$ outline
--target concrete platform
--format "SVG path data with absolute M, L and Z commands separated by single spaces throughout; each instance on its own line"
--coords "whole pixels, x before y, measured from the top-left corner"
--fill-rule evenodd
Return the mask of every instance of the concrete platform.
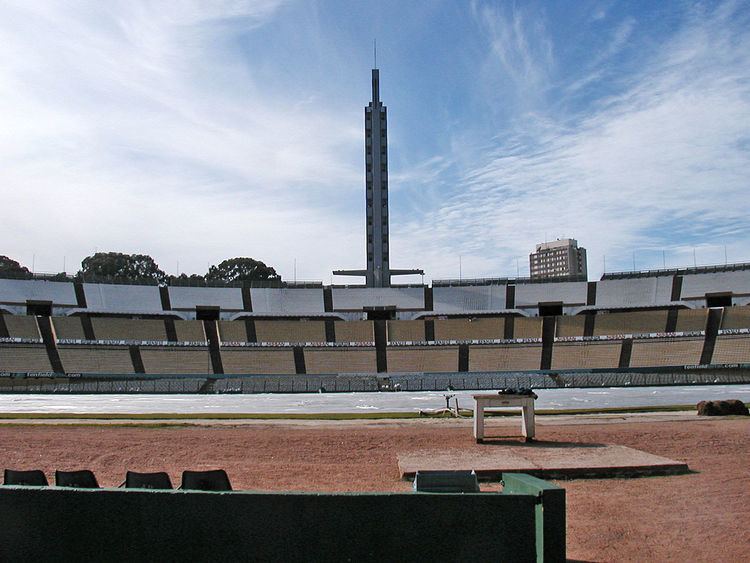
M 502 472 L 524 472 L 541 478 L 554 479 L 624 477 L 683 474 L 689 471 L 688 464 L 619 445 L 549 442 L 520 443 L 504 441 L 486 443 L 471 449 L 423 450 L 397 455 L 401 479 L 413 479 L 417 470 L 475 470 L 480 479 L 488 480 L 499 479 Z

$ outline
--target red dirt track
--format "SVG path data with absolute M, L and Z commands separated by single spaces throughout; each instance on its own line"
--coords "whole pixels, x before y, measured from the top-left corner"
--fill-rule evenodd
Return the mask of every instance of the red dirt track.
M 464 448 L 474 450 L 493 446 L 475 444 L 467 421 L 431 420 L 427 421 L 342 422 L 286 422 L 196 426 L 150 427 L 107 425 L 85 426 L 63 425 L 0 425 L 0 466 L 15 469 L 43 468 L 52 482 L 55 469 L 91 468 L 103 486 L 118 486 L 123 480 L 125 471 L 168 471 L 176 485 L 183 469 L 224 467 L 236 489 L 331 491 L 408 491 L 411 485 L 398 479 L 397 454 L 418 449 Z M 558 482 L 567 490 L 568 556 L 572 559 L 601 561 L 636 560 L 747 561 L 750 554 L 750 419 L 688 419 L 684 421 L 640 422 L 632 417 L 621 423 L 591 421 L 581 424 L 573 417 L 536 426 L 538 440 L 619 444 L 688 463 L 694 474 L 628 479 L 595 479 Z

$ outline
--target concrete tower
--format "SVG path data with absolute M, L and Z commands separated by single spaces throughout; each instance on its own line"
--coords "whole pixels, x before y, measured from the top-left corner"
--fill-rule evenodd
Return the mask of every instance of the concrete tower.
M 389 287 L 391 275 L 423 274 L 423 270 L 392 270 L 389 265 L 390 256 L 389 251 L 388 157 L 387 152 L 387 110 L 380 100 L 379 89 L 379 70 L 375 67 L 372 71 L 372 100 L 365 108 L 365 163 L 366 173 L 365 177 L 366 197 L 366 270 L 335 270 L 334 275 L 366 276 L 366 287 Z
M 387 287 L 390 283 L 388 228 L 388 206 L 387 109 L 379 99 L 379 69 L 372 69 L 372 100 L 365 109 L 365 151 L 366 173 L 366 210 L 367 262 L 366 285 L 373 287 Z

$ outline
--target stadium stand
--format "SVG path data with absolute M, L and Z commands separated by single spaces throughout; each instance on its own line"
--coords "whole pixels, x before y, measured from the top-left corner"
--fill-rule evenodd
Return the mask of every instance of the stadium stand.
M 425 325 L 423 320 L 389 320 L 387 323 L 387 336 L 388 342 L 421 342 L 425 341 Z
M 619 309 L 668 305 L 671 301 L 672 277 L 659 277 L 628 279 L 604 280 L 597 282 L 597 308 L 604 309 L 604 308 Z
M 189 320 L 189 321 L 178 320 L 174 322 L 178 342 L 206 342 L 206 335 L 202 321 Z
M 514 325 L 514 331 L 513 335 L 515 339 L 538 338 L 542 338 L 542 319 L 538 317 L 533 318 L 521 317 L 517 317 L 513 319 Z
M 596 314 L 594 333 L 595 336 L 606 335 L 661 333 L 665 331 L 668 313 L 665 309 L 655 311 L 646 311 Z
M 220 308 L 225 319 L 233 312 L 309 315 L 326 311 L 324 295 L 330 288 L 316 287 L 249 288 L 169 287 L 99 283 L 54 282 L 38 279 L 24 280 L 0 279 L 0 307 L 16 314 L 26 314 L 27 303 L 51 303 L 54 315 L 64 315 L 74 310 L 94 313 L 170 315 L 164 308 L 173 310 L 172 316 L 190 317 L 198 307 Z M 539 303 L 560 303 L 566 308 L 583 305 L 588 299 L 586 282 L 529 283 L 525 280 L 498 280 L 491 284 L 466 282 L 454 285 L 435 282 L 429 293 L 420 287 L 365 288 L 361 287 L 330 287 L 332 307 L 327 310 L 360 311 L 370 307 L 393 306 L 402 311 L 422 311 L 425 307 L 425 292 L 432 295 L 432 311 L 442 314 L 470 314 L 474 312 L 502 311 L 507 308 L 506 295 L 513 293 L 513 306 L 530 314 Z M 589 305 L 601 309 L 643 308 L 667 305 L 678 300 L 694 301 L 697 306 L 705 305 L 706 294 L 728 295 L 734 305 L 750 302 L 750 266 L 739 264 L 726 269 L 645 272 L 604 276 L 601 281 L 587 284 L 596 287 L 596 300 Z
M 458 370 L 458 346 L 427 347 L 409 346 L 407 347 L 389 347 L 387 351 L 388 372 L 453 372 Z
M 703 301 L 704 306 L 706 294 L 719 293 L 729 293 L 735 295 L 747 295 L 750 287 L 750 270 L 739 270 L 741 271 L 719 272 L 687 275 L 683 276 L 681 298 L 684 300 L 696 300 Z
M 339 288 L 333 287 L 332 292 L 334 311 L 361 311 L 370 307 L 395 307 L 401 310 L 424 310 L 424 288 L 366 288 L 362 287 L 350 288 Z
M 463 318 L 436 320 L 434 322 L 436 340 L 453 340 L 460 341 L 483 340 L 502 339 L 504 334 L 504 329 L 505 319 L 502 317 L 478 317 L 476 318 Z
M 679 309 L 677 315 L 676 332 L 683 332 L 702 331 L 706 329 L 707 313 L 707 309 Z
M 556 337 L 577 337 L 584 336 L 585 316 L 581 315 L 575 316 L 561 316 L 556 318 Z
M 475 311 L 499 311 L 506 308 L 506 285 L 487 285 L 480 286 L 433 287 L 433 310 L 437 313 L 461 313 Z
M 542 344 L 509 344 L 507 345 L 476 345 L 470 346 L 469 363 L 469 371 L 497 371 L 520 370 L 536 370 L 540 369 Z
M 95 317 L 91 319 L 95 335 L 97 340 L 120 340 L 143 341 L 164 341 L 168 340 L 166 332 L 164 320 L 136 319 L 99 317 Z
M 5 315 L 4 320 L 9 336 L 13 338 L 20 338 L 36 340 L 40 340 L 41 336 L 37 325 L 36 318 L 32 316 L 10 315 Z
M 67 373 L 93 373 L 130 374 L 135 373 L 128 346 L 104 346 L 60 345 L 58 350 L 62 363 Z
M 553 348 L 552 369 L 570 369 L 581 368 L 585 369 L 606 368 L 617 368 L 622 345 L 621 341 L 588 341 L 586 342 L 556 342 Z
M 140 352 L 146 373 L 155 374 L 163 374 L 212 373 L 211 363 L 208 348 L 176 347 L 141 347 Z
M 724 308 L 724 313 L 722 321 L 721 329 L 731 329 L 750 328 L 750 307 L 744 306 L 742 307 L 730 307 Z
M 323 288 L 297 288 L 293 289 L 283 288 L 251 288 L 250 292 L 252 300 L 252 311 L 258 313 L 267 313 L 308 314 L 324 312 Z
M 0 279 L 0 304 L 9 309 L 16 314 L 25 314 L 27 302 L 51 302 L 55 308 L 70 308 L 78 306 L 73 284 L 68 282 L 55 282 L 40 280 L 26 280 Z
M 85 340 L 85 335 L 81 318 L 77 316 L 71 317 L 53 317 L 52 320 L 57 339 L 66 339 Z
M 750 269 L 731 271 L 610 278 L 597 282 L 514 283 L 370 289 L 361 287 L 303 288 L 196 288 L 67 283 L 36 280 L 0 280 L 0 309 L 19 313 L 2 315 L 0 326 L 0 371 L 24 371 L 84 373 L 208 374 L 213 369 L 231 374 L 268 374 L 291 375 L 388 371 L 393 372 L 500 371 L 554 369 L 637 367 L 681 366 L 701 363 L 728 364 L 749 362 L 750 337 L 744 334 L 719 334 L 714 343 L 717 328 L 730 332 L 750 328 L 750 307 L 737 304 L 750 296 Z M 561 304 L 565 311 L 593 308 L 593 314 L 539 318 L 539 304 Z M 191 319 L 202 306 L 221 310 L 221 321 L 175 320 L 176 315 Z M 662 338 L 662 332 L 705 332 L 710 311 L 712 321 L 707 337 Z M 568 337 L 629 335 L 640 335 L 634 340 L 568 341 Z M 361 320 L 371 308 L 392 308 L 392 320 Z M 730 299 L 734 306 L 706 308 L 706 295 Z M 502 316 L 507 297 L 513 300 L 514 318 Z M 296 346 L 231 346 L 249 342 Z M 512 339 L 518 342 L 480 344 L 475 341 Z M 544 344 L 521 340 L 541 338 L 545 320 Z M 421 343 L 432 339 L 446 344 L 430 346 Z M 100 343 L 71 344 L 77 340 L 96 340 Z M 323 346 L 326 342 L 361 346 Z M 131 346 L 115 345 L 112 341 L 128 341 Z M 682 308 L 687 300 L 698 309 Z M 46 346 L 17 341 L 43 341 Z M 52 317 L 35 307 L 46 306 Z M 552 320 L 555 337 L 564 339 L 552 342 Z M 218 326 L 218 340 L 210 329 Z M 408 346 L 386 344 L 413 342 Z M 519 309 L 532 316 L 518 315 Z
M 247 342 L 247 334 L 245 325 L 243 321 L 218 321 L 219 334 L 222 342 Z
M 255 328 L 258 342 L 275 343 L 282 343 L 286 342 L 291 343 L 326 343 L 325 324 L 323 321 L 312 321 L 304 320 L 300 321 L 292 320 L 255 320 Z
M 337 321 L 335 324 L 335 330 L 336 342 L 341 343 L 368 342 L 374 342 L 374 326 L 372 321 Z
M 172 310 L 194 311 L 199 307 L 217 307 L 222 311 L 228 311 L 237 312 L 243 310 L 242 290 L 238 288 L 185 287 L 169 287 L 169 297 Z
M 516 285 L 515 294 L 515 307 L 521 309 L 536 309 L 540 303 L 560 303 L 567 307 L 586 305 L 587 295 L 587 282 L 581 282 L 545 283 L 520 283 Z
M 731 335 L 719 335 L 716 341 L 713 354 L 712 363 L 717 364 L 750 363 L 750 335 L 746 334 L 740 335 Z
M 348 348 L 344 347 L 328 348 L 311 348 L 304 349 L 306 373 L 311 374 L 342 373 L 374 373 L 376 369 L 376 352 L 374 348 Z
M 40 344 L 12 344 L 0 343 L 0 371 L 13 372 L 50 372 L 52 369 L 45 347 Z
M 630 363 L 630 367 L 646 367 L 669 366 L 696 365 L 700 363 L 700 358 L 704 343 L 704 338 L 656 338 L 647 340 L 641 339 L 633 340 L 633 345 Z
M 101 313 L 164 314 L 158 286 L 151 286 L 104 284 L 94 284 L 84 283 L 83 287 L 88 311 Z
M 290 347 L 271 348 L 249 347 L 238 347 L 236 348 L 222 348 L 221 353 L 224 372 L 228 374 L 295 374 L 294 350 Z

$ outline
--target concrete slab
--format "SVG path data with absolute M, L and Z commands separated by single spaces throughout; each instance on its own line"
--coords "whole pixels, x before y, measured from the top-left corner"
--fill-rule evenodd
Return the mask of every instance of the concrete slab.
M 502 472 L 524 472 L 541 478 L 554 479 L 619 477 L 680 474 L 689 472 L 688 464 L 620 445 L 551 442 L 520 443 L 504 441 L 486 443 L 471 449 L 424 450 L 398 454 L 398 465 L 402 479 L 412 479 L 418 470 L 474 470 L 480 478 L 486 480 L 499 479 Z

